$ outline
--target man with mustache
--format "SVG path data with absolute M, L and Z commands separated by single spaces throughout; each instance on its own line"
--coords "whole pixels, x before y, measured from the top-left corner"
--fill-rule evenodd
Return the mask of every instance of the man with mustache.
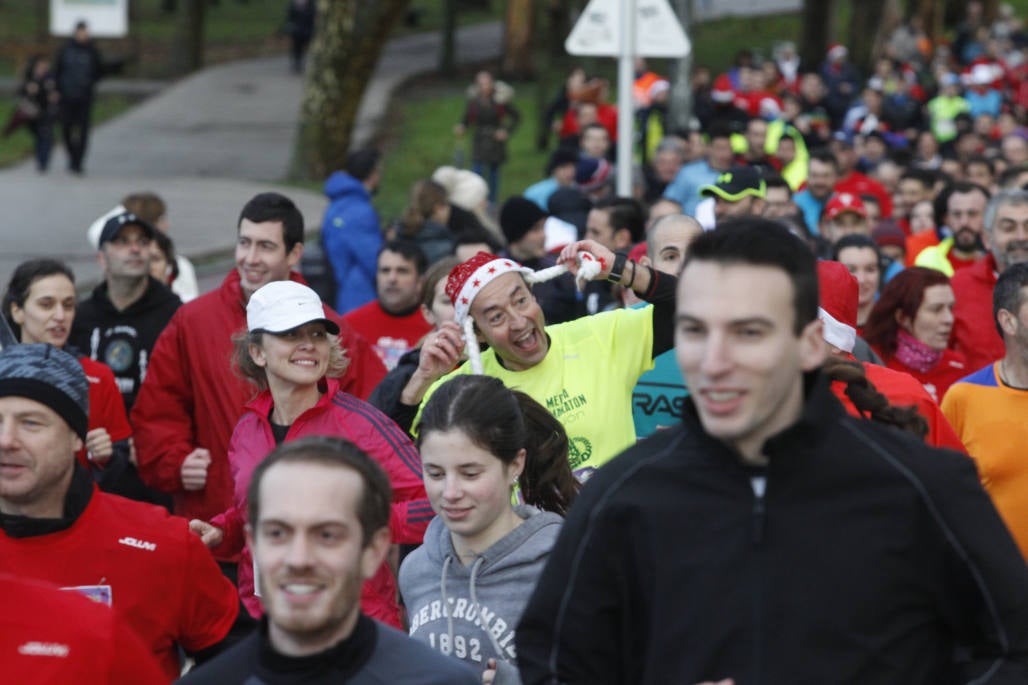
M 915 265 L 936 269 L 943 272 L 948 276 L 953 277 L 955 272 L 973 265 L 985 255 L 985 246 L 982 239 L 985 210 L 990 198 L 988 191 L 974 183 L 958 182 L 943 190 L 943 194 L 948 194 L 945 200 L 944 224 L 950 231 L 949 237 L 943 238 L 938 245 L 926 248 L 920 252 L 915 260 Z
M 985 232 L 981 235 L 989 252 L 967 269 L 958 270 L 951 280 L 956 299 L 953 312 L 955 318 L 951 345 L 964 354 L 970 369 L 978 369 L 994 362 L 1004 356 L 1005 348 L 993 319 L 993 291 L 999 275 L 1015 264 L 1028 261 L 1028 190 L 1010 189 L 999 192 L 989 204 L 984 215 Z

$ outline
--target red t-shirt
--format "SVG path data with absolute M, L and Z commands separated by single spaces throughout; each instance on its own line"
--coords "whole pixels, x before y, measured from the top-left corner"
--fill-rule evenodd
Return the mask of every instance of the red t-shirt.
M 32 537 L 12 538 L 0 532 L 0 572 L 40 580 L 74 590 L 111 607 L 131 626 L 155 656 L 170 681 L 179 676 L 178 644 L 191 653 L 213 646 L 225 637 L 239 612 L 236 589 L 223 574 L 198 536 L 189 531 L 186 520 L 169 515 L 164 509 L 101 492 L 95 486 L 89 504 L 76 521 L 66 530 Z
M 124 620 L 111 610 L 76 593 L 63 591 L 51 585 L 0 574 L 0 594 L 4 599 L 0 618 L 0 670 L 6 683 L 74 683 L 78 685 L 121 685 L 127 683 L 142 685 L 166 685 L 170 678 L 161 669 L 151 652 Z
M 113 373 L 107 365 L 87 357 L 80 357 L 79 361 L 85 373 L 89 386 L 89 402 L 88 431 L 98 428 L 105 428 L 114 443 L 131 437 L 132 431 L 127 418 L 123 400 L 115 380 Z M 87 470 L 95 466 L 88 458 L 86 450 L 84 446 L 75 456 Z
M 379 302 L 375 300 L 347 313 L 343 318 L 353 329 L 372 345 L 388 370 L 394 368 L 402 355 L 417 345 L 423 336 L 432 330 L 432 326 L 423 316 L 419 307 L 407 316 L 395 316 L 388 313 L 382 308 Z

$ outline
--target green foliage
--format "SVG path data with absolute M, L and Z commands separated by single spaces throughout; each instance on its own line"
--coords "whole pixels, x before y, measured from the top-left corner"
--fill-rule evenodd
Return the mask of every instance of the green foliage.
M 455 156 L 463 154 L 463 167 L 470 168 L 470 139 L 466 135 L 461 144 L 453 135 L 453 128 L 463 113 L 466 79 L 422 86 L 416 82 L 409 87 L 401 89 L 404 98 L 396 103 L 383 147 L 384 155 L 383 181 L 374 202 L 385 224 L 400 216 L 407 204 L 410 189 L 415 181 L 429 177 L 438 166 L 454 164 Z M 539 111 L 531 92 L 530 83 L 513 83 L 516 93 L 514 101 L 522 116 L 521 124 L 508 143 L 508 162 L 501 167 L 500 186 L 500 202 L 512 195 L 520 194 L 528 185 L 542 179 L 548 154 L 535 149 L 535 134 Z

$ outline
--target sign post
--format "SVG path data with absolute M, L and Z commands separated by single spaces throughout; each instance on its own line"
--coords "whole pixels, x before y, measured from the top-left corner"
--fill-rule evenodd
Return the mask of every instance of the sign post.
M 632 95 L 634 60 L 636 56 L 680 58 L 691 53 L 691 44 L 667 0 L 591 0 L 564 43 L 567 53 L 578 56 L 609 56 L 618 58 L 618 90 L 617 195 L 631 196 L 632 153 L 634 138 L 634 116 Z

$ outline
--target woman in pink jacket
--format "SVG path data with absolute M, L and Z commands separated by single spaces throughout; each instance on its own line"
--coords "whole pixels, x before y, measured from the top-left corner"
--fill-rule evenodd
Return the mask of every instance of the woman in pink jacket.
M 348 439 L 377 460 L 389 476 L 394 491 L 390 525 L 394 543 L 420 544 L 433 513 L 423 487 L 419 454 L 405 433 L 373 406 L 341 390 L 337 379 L 346 369 L 348 363 L 336 337 L 339 327 L 325 316 L 321 302 L 314 290 L 293 281 L 278 281 L 263 286 L 252 295 L 247 306 L 247 331 L 237 338 L 235 360 L 240 372 L 257 386 L 259 392 L 248 404 L 233 433 L 229 449 L 229 460 L 234 483 L 234 506 L 208 522 L 193 520 L 191 526 L 218 555 L 241 555 L 238 582 L 241 601 L 253 617 L 261 616 L 260 586 L 244 536 L 247 489 L 255 466 L 279 443 L 309 435 L 329 435 Z M 395 576 L 388 564 L 383 564 L 376 576 L 363 586 L 361 604 L 365 614 L 394 626 L 400 627 Z

